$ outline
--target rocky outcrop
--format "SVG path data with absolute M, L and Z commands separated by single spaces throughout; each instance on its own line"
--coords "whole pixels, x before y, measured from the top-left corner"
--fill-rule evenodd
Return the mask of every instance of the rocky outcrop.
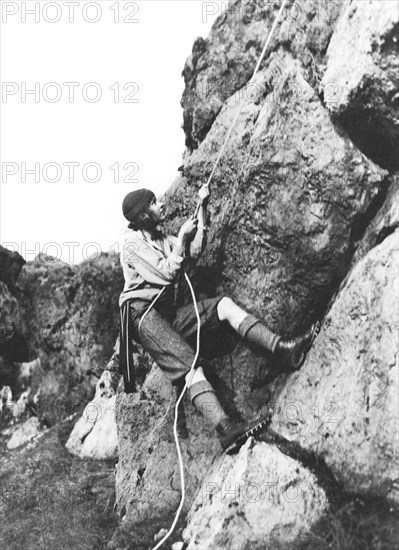
M 11 437 L 7 443 L 7 447 L 10 451 L 18 448 L 36 439 L 37 440 L 43 433 L 41 428 L 40 423 L 37 417 L 31 417 L 20 425 L 17 429 L 13 432 Z
M 324 459 L 340 482 L 353 492 L 385 497 L 393 501 L 399 502 L 398 483 L 399 455 L 398 423 L 399 395 L 398 378 L 399 292 L 399 231 L 396 231 L 368 253 L 353 269 L 345 285 L 340 289 L 305 365 L 299 372 L 291 377 L 276 400 L 275 417 L 272 427 L 283 436 Z
M 197 148 L 205 138 L 227 99 L 233 96 L 237 102 L 242 98 L 244 88 L 252 75 L 269 31 L 280 6 L 276 3 L 259 0 L 232 0 L 214 24 L 209 36 L 206 40 L 199 38 L 194 43 L 191 56 L 187 59 L 183 72 L 185 87 L 181 103 L 184 110 L 184 128 L 186 136 L 186 144 L 190 150 Z M 339 3 L 319 2 L 315 0 L 304 2 L 290 2 L 284 11 L 270 44 L 269 51 L 274 52 L 282 44 L 299 60 L 306 75 L 306 79 L 317 89 L 320 78 L 320 64 L 324 61 L 323 57 L 328 46 L 334 27 L 345 2 Z M 284 69 L 284 59 L 272 67 L 277 80 Z M 272 56 L 264 60 L 263 67 L 269 67 Z
M 3 386 L 0 391 L 0 414 L 2 414 L 4 408 L 11 408 L 13 404 L 12 399 L 12 392 L 10 387 L 8 386 Z
M 34 394 L 40 388 L 40 397 L 38 405 L 38 413 L 49 425 L 83 408 L 83 404 L 88 402 L 92 397 L 94 387 L 112 352 L 118 328 L 118 297 L 122 287 L 122 275 L 118 257 L 114 255 L 104 254 L 97 258 L 72 266 L 58 260 L 41 255 L 25 266 L 19 278 L 18 285 L 21 296 L 20 302 L 28 329 L 27 343 L 30 355 L 41 360 L 41 371 L 32 381 L 32 390 Z
M 398 53 L 399 26 L 397 5 L 389 0 L 378 2 L 367 0 L 360 2 L 343 2 L 344 9 L 330 42 L 327 53 L 328 63 L 322 82 L 324 93 L 324 100 L 328 108 L 347 130 L 356 144 L 371 158 L 383 166 L 393 169 L 399 169 L 399 92 L 399 60 Z
M 67 441 L 66 446 L 70 453 L 78 456 L 82 458 L 92 458 L 101 459 L 118 457 L 118 440 L 115 419 L 115 401 L 116 397 L 111 373 L 109 370 L 105 370 L 97 384 L 94 398 L 86 407 L 81 418 L 76 423 Z
M 395 231 L 399 226 L 399 174 L 393 176 L 390 186 L 387 191 L 387 195 L 377 202 L 376 207 L 376 214 L 369 224 L 363 228 L 363 236 L 356 250 L 352 259 L 352 266 L 354 265 L 370 251 L 374 247 L 381 243 L 384 239 Z
M 32 262 L 25 264 L 12 290 L 1 281 L 0 296 L 2 316 L 0 322 L 1 351 L 0 364 L 2 383 L 9 387 L 15 399 L 7 398 L 2 410 L 2 429 L 9 425 L 13 434 L 12 438 L 7 444 L 10 449 L 20 445 L 19 441 L 30 439 L 36 422 L 48 427 L 73 415 L 82 413 L 85 404 L 92 398 L 95 385 L 112 351 L 118 328 L 118 297 L 122 287 L 122 274 L 117 255 L 104 255 L 73 267 L 48 256 L 40 255 Z M 79 456 L 114 457 L 117 451 L 117 440 L 113 406 L 115 399 L 115 390 L 109 388 L 108 371 L 98 385 L 97 394 L 99 413 L 94 421 L 91 407 L 85 433 L 75 443 L 74 450 Z M 83 419 L 79 424 L 74 436 L 82 430 Z
M 392 333 L 398 328 L 393 316 L 395 256 L 397 181 L 392 153 L 386 161 L 371 140 L 361 141 L 354 122 L 368 131 L 361 105 L 389 129 L 389 139 L 395 139 L 396 105 L 392 90 L 394 60 L 392 50 L 396 29 L 391 8 L 379 18 L 371 33 L 370 14 L 385 9 L 377 2 L 290 2 L 253 85 L 246 87 L 279 4 L 243 0 L 230 2 L 228 10 L 217 20 L 208 39 L 197 39 L 184 70 L 186 87 L 182 100 L 187 146 L 181 173 L 167 194 L 168 209 L 173 221 L 166 229 L 174 233 L 193 208 L 193 195 L 209 175 L 242 98 L 244 102 L 234 130 L 211 185 L 210 224 L 207 250 L 193 271 L 188 267 L 199 297 L 226 294 L 284 336 L 296 335 L 317 318 L 324 319 L 323 328 L 304 368 L 288 378 L 271 357 L 258 357 L 239 343 L 231 360 L 216 360 L 207 373 L 224 405 L 233 415 L 249 418 L 263 415 L 274 404 L 273 430 L 287 444 L 284 448 L 311 456 L 315 465 L 324 464 L 337 485 L 341 483 L 352 492 L 395 500 L 395 469 L 397 461 L 394 435 L 397 424 L 397 357 Z M 138 546 L 144 526 L 153 521 L 153 534 L 170 525 L 180 498 L 178 468 L 171 431 L 172 417 L 162 418 L 172 396 L 155 366 L 134 395 L 125 395 L 120 389 L 116 400 L 120 453 L 116 482 L 118 507 L 123 529 Z M 183 513 L 188 511 L 220 449 L 216 437 L 190 405 L 186 404 L 189 440 L 181 445 L 188 485 Z M 218 516 L 210 504 L 209 525 L 217 518 L 219 533 L 211 542 L 208 526 L 194 518 L 196 503 L 190 516 L 202 547 L 220 542 L 227 547 L 233 531 L 237 538 L 247 527 L 242 516 L 224 507 Z M 269 468 L 265 456 L 277 449 L 255 444 L 251 465 L 260 475 Z M 343 94 L 341 105 L 330 102 L 330 82 L 334 77 Z M 179 303 L 189 303 L 189 293 L 180 286 Z M 259 533 L 259 548 L 268 540 L 266 532 Z M 220 478 L 235 470 L 235 458 Z M 355 74 L 344 74 L 358 58 Z M 155 429 L 157 445 L 147 441 Z M 327 422 L 342 412 L 341 422 Z M 343 62 L 339 47 L 349 52 Z M 386 110 L 381 99 L 390 97 Z M 189 526 L 190 544 L 196 544 Z M 243 537 L 242 548 L 252 539 Z M 229 531 L 230 518 L 235 526 Z
M 0 281 L 4 282 L 10 289 L 14 288 L 19 275 L 23 266 L 26 262 L 18 253 L 9 250 L 0 245 Z
M 8 287 L 4 282 L 0 281 L 0 309 L 1 313 L 0 322 L 0 343 L 2 354 L 6 352 L 7 348 L 11 348 L 10 343 L 15 344 L 15 340 L 21 335 L 22 329 L 22 319 L 20 307 L 17 299 L 10 291 Z
M 217 460 L 201 483 L 200 489 L 187 518 L 187 526 L 184 531 L 183 535 L 188 544 L 187 550 L 206 549 L 220 550 L 225 549 L 244 550 L 250 548 L 254 550 L 261 550 L 267 547 L 286 547 L 311 529 L 323 515 L 328 505 L 325 491 L 319 487 L 314 476 L 297 462 L 266 443 L 256 444 L 250 439 L 236 457 L 224 456 Z
M 25 341 L 26 337 L 26 325 L 17 290 L 15 286 L 22 267 L 26 263 L 18 253 L 10 251 L 0 246 L 0 362 L 0 388 L 9 386 L 11 390 L 16 391 L 18 386 L 18 378 L 19 372 L 17 362 L 28 360 L 28 353 Z
M 18 253 L 12 252 L 1 246 L 0 247 L 0 348 L 0 355 L 8 362 L 21 360 L 25 357 L 26 351 L 22 344 L 25 334 L 25 328 L 22 313 L 15 288 L 16 282 L 23 266 L 26 262 Z M 3 383 L 8 383 L 11 377 L 7 376 Z M 3 375 L 5 369 L 2 367 Z

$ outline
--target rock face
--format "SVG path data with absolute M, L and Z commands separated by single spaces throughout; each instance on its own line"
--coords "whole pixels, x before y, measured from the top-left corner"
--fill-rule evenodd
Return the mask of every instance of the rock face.
M 41 255 L 27 265 L 9 252 L 9 261 L 4 263 L 11 268 L 2 272 L 2 278 L 10 284 L 0 281 L 0 301 L 1 305 L 0 336 L 1 349 L 0 360 L 1 384 L 6 388 L 2 394 L 2 428 L 9 422 L 15 432 L 8 444 L 10 448 L 15 448 L 31 437 L 37 421 L 48 427 L 83 410 L 85 404 L 92 398 L 95 385 L 111 354 L 118 328 L 118 297 L 122 287 L 122 273 L 117 255 L 104 255 L 73 267 L 50 257 Z M 114 416 L 115 391 L 110 385 L 111 374 L 108 370 L 98 385 L 96 400 L 88 410 L 88 422 L 82 419 L 73 435 L 77 441 L 71 447 L 77 455 L 101 458 L 108 458 L 116 455 L 118 446 Z M 24 264 L 18 279 L 16 265 L 20 267 Z M 25 421 L 15 430 L 15 423 Z M 38 417 L 26 418 L 33 413 Z
M 188 523 L 183 535 L 188 544 L 187 549 L 225 549 L 244 550 L 248 548 L 259 550 L 269 547 L 278 547 L 289 544 L 306 532 L 322 517 L 327 505 L 327 497 L 312 474 L 297 462 L 266 443 L 256 444 L 250 439 L 240 451 L 237 457 L 229 457 L 225 455 L 217 460 L 209 473 L 202 481 L 198 495 L 188 515 Z
M 17 280 L 23 265 L 26 263 L 18 253 L 10 251 L 0 246 L 0 362 L 0 390 L 4 387 L 9 387 L 11 391 L 15 391 L 20 384 L 18 384 L 19 369 L 17 362 L 28 360 L 28 352 L 26 342 L 27 330 L 22 308 L 16 287 Z M 19 393 L 23 388 L 20 387 L 20 391 L 15 393 Z
M 0 343 L 3 354 L 8 348 L 11 348 L 10 343 L 15 343 L 16 338 L 21 334 L 22 324 L 21 312 L 19 304 L 16 298 L 10 291 L 8 287 L 4 282 L 0 281 L 0 306 L 1 310 L 0 325 Z
M 398 379 L 399 319 L 399 231 L 396 231 L 368 253 L 353 269 L 347 281 L 338 294 L 326 318 L 322 329 L 303 369 L 292 376 L 277 399 L 273 428 L 288 439 L 298 441 L 302 448 L 313 451 L 318 456 L 322 456 L 337 478 L 350 490 L 399 501 L 398 484 L 399 454 L 398 423 L 399 393 Z
M 399 58 L 397 53 L 399 36 L 398 8 L 395 2 L 367 0 L 363 2 L 346 2 L 343 13 L 338 23 L 327 52 L 328 63 L 322 82 L 324 98 L 330 111 L 343 123 L 353 139 L 364 152 L 383 166 L 396 169 L 399 167 L 398 151 L 399 147 Z
M 106 369 L 97 384 L 94 398 L 86 407 L 82 416 L 75 425 L 66 444 L 66 446 L 70 453 L 74 454 L 82 458 L 86 457 L 99 459 L 112 458 L 118 456 L 118 440 L 115 419 L 115 402 L 116 396 L 113 387 L 111 372 Z
M 118 297 L 122 287 L 122 274 L 117 255 L 105 254 L 96 259 L 88 260 L 74 267 L 49 257 L 39 256 L 24 267 L 18 282 L 18 287 L 22 296 L 20 301 L 28 331 L 27 343 L 31 358 L 38 357 L 41 362 L 41 371 L 32 382 L 32 389 L 34 393 L 40 388 L 40 399 L 38 405 L 38 414 L 51 424 L 82 409 L 82 404 L 88 402 L 92 397 L 94 387 L 98 379 L 98 372 L 104 369 L 112 352 L 118 328 Z
M 5 283 L 8 287 L 13 288 L 15 285 L 21 270 L 23 266 L 26 262 L 17 252 L 10 251 L 2 246 L 0 246 L 0 280 Z
M 207 40 L 199 38 L 194 43 L 191 56 L 187 59 L 183 72 L 186 84 L 181 103 L 184 110 L 184 128 L 186 135 L 186 143 L 190 150 L 197 148 L 206 136 L 226 100 L 234 95 L 246 85 L 252 75 L 272 24 L 280 6 L 276 3 L 259 0 L 232 0 L 225 11 L 216 21 Z M 346 2 L 332 4 L 310 0 L 305 3 L 288 3 L 270 43 L 269 51 L 273 52 L 282 44 L 289 49 L 294 57 L 299 57 L 308 80 L 315 85 L 319 77 L 317 62 L 322 61 L 339 14 Z M 274 69 L 277 79 L 282 70 L 277 65 Z M 269 59 L 265 59 L 265 65 L 269 65 Z M 239 92 L 235 99 L 240 99 Z
M 333 476 L 352 492 L 395 499 L 394 472 L 397 462 L 394 434 L 397 427 L 397 343 L 392 334 L 397 330 L 394 301 L 397 214 L 397 175 L 393 144 L 397 138 L 397 103 L 393 89 L 397 59 L 394 54 L 397 26 L 394 9 L 376 1 L 359 1 L 290 3 L 253 85 L 246 87 L 280 4 L 246 0 L 229 2 L 229 9 L 217 20 L 207 40 L 197 39 L 183 72 L 186 86 L 182 100 L 187 147 L 181 174 L 167 194 L 172 221 L 166 229 L 173 233 L 193 210 L 196 190 L 208 178 L 242 98 L 244 103 L 229 143 L 211 183 L 210 225 L 207 249 L 194 270 L 187 266 L 199 297 L 226 294 L 284 336 L 291 336 L 307 328 L 316 318 L 324 319 L 323 329 L 302 371 L 287 378 L 272 357 L 257 357 L 239 343 L 231 359 L 216 360 L 207 372 L 225 408 L 238 417 L 262 416 L 271 404 L 275 404 L 274 428 L 277 433 L 327 465 Z M 138 544 L 140 531 L 152 521 L 154 533 L 170 526 L 179 501 L 179 476 L 171 430 L 171 413 L 162 419 L 172 395 L 154 366 L 134 395 L 125 395 L 120 386 L 116 401 L 120 454 L 116 483 L 118 508 L 125 532 Z M 190 405 L 186 404 L 189 440 L 181 445 L 187 476 L 187 494 L 183 512 L 188 511 L 212 462 L 221 450 L 214 433 Z M 239 540 L 245 521 L 225 507 L 218 516 L 218 539 L 210 541 L 208 527 L 198 523 L 198 544 L 227 544 L 234 530 L 229 531 L 229 517 L 233 517 L 236 540 L 250 548 L 250 538 Z M 251 468 L 260 474 L 268 469 L 267 456 L 277 451 L 258 443 L 251 454 Z M 371 125 L 386 129 L 384 146 L 369 137 Z M 330 101 L 332 80 L 340 89 L 340 101 Z M 179 303 L 189 303 L 188 290 L 179 286 Z M 260 548 L 270 535 L 258 532 Z M 147 441 L 155 429 L 157 445 Z M 196 524 L 194 506 L 189 525 Z M 233 461 L 222 477 L 235 468 Z M 187 537 L 194 544 L 190 526 Z M 292 534 L 300 526 L 294 521 Z M 210 523 L 214 515 L 210 504 Z

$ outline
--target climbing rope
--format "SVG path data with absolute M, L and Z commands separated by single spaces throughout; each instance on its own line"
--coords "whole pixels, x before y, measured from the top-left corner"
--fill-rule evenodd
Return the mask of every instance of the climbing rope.
M 225 150 L 233 129 L 242 110 L 246 96 L 243 94 L 233 121 L 228 130 L 225 139 L 217 157 L 210 175 L 205 185 L 209 187 L 220 160 Z M 259 58 L 252 76 L 247 85 L 248 88 L 252 84 L 264 58 L 272 37 L 276 28 L 281 15 L 288 1 L 289 0 L 283 0 L 282 4 L 270 30 L 269 34 Z M 201 203 L 199 202 L 195 211 L 196 216 L 201 204 Z
M 197 318 L 197 331 L 196 352 L 194 360 L 189 373 L 191 378 L 188 383 L 186 382 L 182 392 L 176 402 L 175 407 L 175 416 L 173 430 L 178 456 L 181 482 L 181 499 L 172 524 L 168 532 L 156 545 L 152 550 L 158 550 L 162 545 L 170 536 L 174 530 L 181 512 L 185 498 L 185 486 L 183 462 L 177 432 L 178 408 L 188 387 L 190 386 L 194 370 L 195 365 L 199 355 L 200 345 L 200 319 L 194 291 L 190 280 L 185 272 L 185 277 L 190 289 Z M 252 83 L 258 71 L 263 60 L 281 15 L 288 1 L 289 0 L 283 0 L 282 4 L 274 21 L 251 78 L 247 85 L 248 86 Z M 233 129 L 241 112 L 245 97 L 244 93 L 232 123 L 229 128 L 222 146 L 217 157 L 210 175 L 205 186 L 209 187 L 219 162 L 224 152 Z M 197 216 L 201 203 L 199 200 L 194 215 Z
M 196 349 L 196 353 L 189 373 L 189 382 L 186 381 L 185 385 L 175 405 L 175 416 L 173 430 L 178 456 L 181 482 L 181 499 L 173 522 L 168 532 L 158 543 L 153 550 L 156 550 L 161 547 L 163 543 L 167 540 L 174 530 L 181 512 L 185 498 L 185 483 L 183 462 L 181 452 L 177 431 L 178 411 L 179 406 L 187 389 L 191 384 L 191 382 L 194 372 L 195 365 L 199 356 L 200 342 L 200 319 L 195 294 L 190 280 L 187 274 L 185 272 L 185 277 L 190 289 L 197 319 Z

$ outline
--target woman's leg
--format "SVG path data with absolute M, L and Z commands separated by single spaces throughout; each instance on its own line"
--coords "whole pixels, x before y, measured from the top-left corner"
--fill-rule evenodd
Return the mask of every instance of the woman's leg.
M 202 368 L 198 365 L 193 372 L 189 373 L 194 360 L 195 355 L 193 350 L 180 333 L 175 330 L 156 310 L 151 310 L 142 321 L 139 334 L 142 345 L 165 374 L 174 385 L 181 385 L 184 378 L 187 382 L 190 398 L 194 405 L 213 427 L 217 427 L 219 423 L 227 417 L 211 385 L 205 376 Z
M 236 304 L 229 297 L 223 297 L 220 301 L 217 307 L 218 316 L 221 321 L 227 321 L 249 346 L 254 345 L 257 349 L 260 348 L 272 352 L 278 360 L 282 362 L 286 366 L 297 368 L 303 363 L 305 356 L 319 330 L 319 324 L 315 323 L 305 334 L 291 340 L 286 340 L 272 331 L 254 316 L 246 312 Z
M 143 346 L 150 354 L 174 385 L 181 383 L 182 372 L 188 385 L 190 397 L 194 405 L 211 425 L 215 428 L 223 449 L 230 452 L 242 445 L 252 432 L 262 426 L 263 422 L 257 421 L 251 424 L 243 422 L 237 423 L 233 422 L 224 411 L 211 385 L 207 380 L 201 367 L 197 367 L 193 372 L 189 372 L 195 356 L 193 350 L 181 335 L 155 310 L 151 310 L 140 325 L 140 339 Z

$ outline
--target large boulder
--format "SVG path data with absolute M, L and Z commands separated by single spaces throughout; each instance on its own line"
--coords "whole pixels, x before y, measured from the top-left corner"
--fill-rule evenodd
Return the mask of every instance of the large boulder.
M 213 179 L 210 212 L 211 222 L 207 248 L 196 268 L 193 279 L 199 296 L 227 294 L 247 310 L 263 319 L 277 333 L 290 336 L 305 330 L 313 320 L 322 316 L 329 301 L 349 269 L 353 253 L 357 246 L 357 228 L 370 222 L 370 209 L 381 189 L 386 189 L 386 172 L 364 156 L 334 124 L 314 89 L 308 83 L 300 62 L 282 48 L 270 55 L 270 65 L 255 78 L 257 87 L 251 101 L 245 102 L 220 166 Z M 171 213 L 175 220 L 170 229 L 176 230 L 189 210 L 193 192 L 210 172 L 238 106 L 234 97 L 227 101 L 201 145 L 186 159 L 183 178 L 175 183 L 168 195 Z M 269 369 L 275 366 L 269 359 L 258 360 L 245 353 L 239 357 L 240 368 L 235 371 L 236 404 L 250 416 L 257 412 L 260 403 L 251 404 L 249 385 L 257 385 L 266 377 L 265 362 Z M 277 78 L 273 69 L 273 60 L 283 70 Z
M 20 303 L 28 330 L 27 342 L 31 358 L 36 357 L 40 358 L 41 368 L 40 372 L 32 381 L 32 390 L 35 394 L 40 389 L 40 399 L 38 405 L 38 413 L 49 425 L 76 412 L 81 412 L 84 404 L 92 398 L 95 385 L 112 352 L 118 329 L 119 316 L 118 298 L 123 286 L 123 277 L 117 254 L 103 254 L 77 265 L 70 265 L 51 257 L 40 255 L 33 261 L 25 265 L 19 278 L 18 285 L 21 295 Z
M 335 476 L 348 490 L 399 501 L 397 479 L 399 464 L 399 389 L 398 384 L 399 292 L 399 231 L 396 230 L 355 265 L 346 282 L 340 290 L 325 319 L 323 327 L 302 370 L 291 376 L 276 401 L 273 429 L 288 439 L 297 442 L 301 447 L 323 458 Z
M 243 95 L 239 91 L 246 85 L 252 75 L 272 25 L 280 7 L 279 3 L 269 2 L 262 0 L 231 0 L 228 6 L 216 21 L 207 39 L 199 38 L 194 43 L 191 56 L 187 59 L 183 72 L 185 87 L 181 103 L 183 108 L 183 126 L 186 136 L 186 144 L 189 150 L 196 149 L 205 138 L 227 99 L 233 95 L 238 102 Z M 307 79 L 317 90 L 323 69 L 322 62 L 337 20 L 346 2 L 334 3 L 309 0 L 305 2 L 292 2 L 288 4 L 279 20 L 269 45 L 268 53 L 273 52 L 282 44 L 298 59 L 307 75 Z M 279 63 L 272 68 L 277 79 L 284 69 L 284 60 Z M 203 17 L 217 8 L 215 4 L 209 3 L 204 5 Z M 266 56 L 262 66 L 268 66 L 271 60 Z
M 295 460 L 284 455 L 276 448 L 265 443 L 256 443 L 250 439 L 240 451 L 237 457 L 223 456 L 216 461 L 201 483 L 200 489 L 187 518 L 188 522 L 183 535 L 188 544 L 187 549 L 238 550 L 261 550 L 267 547 L 285 547 L 310 531 L 325 512 L 328 505 L 327 497 L 323 489 L 319 486 L 315 476 Z
M 17 429 L 13 432 L 11 437 L 7 443 L 7 447 L 9 450 L 13 450 L 23 446 L 28 443 L 32 442 L 42 436 L 44 432 L 42 430 L 39 419 L 36 417 L 30 417 L 30 418 L 17 427 Z
M 383 166 L 397 169 L 399 165 L 399 75 L 399 61 L 398 50 L 399 28 L 397 3 L 390 0 L 360 0 L 349 2 L 343 2 L 344 8 L 328 47 L 327 55 L 328 61 L 321 85 L 324 91 L 324 100 L 328 108 L 346 128 L 354 141 L 370 157 Z
M 78 456 L 82 458 L 90 458 L 103 459 L 114 458 L 118 456 L 118 440 L 115 419 L 115 403 L 116 397 L 113 382 L 112 375 L 109 370 L 105 370 L 97 384 L 94 398 L 86 406 L 82 416 L 75 425 L 66 444 L 66 447 L 70 453 Z

